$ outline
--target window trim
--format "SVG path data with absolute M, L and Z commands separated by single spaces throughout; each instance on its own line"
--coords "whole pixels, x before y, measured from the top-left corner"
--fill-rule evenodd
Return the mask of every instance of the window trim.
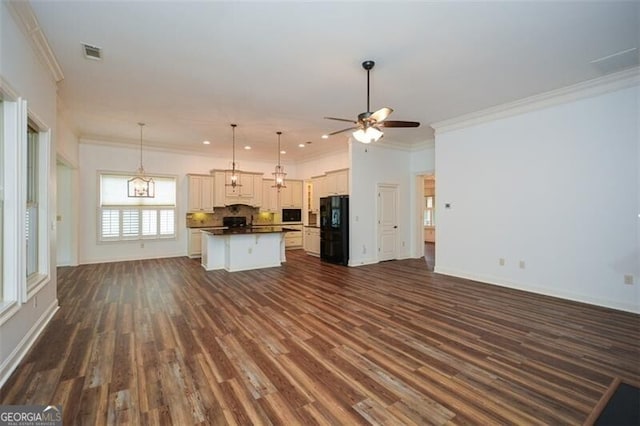
M 26 281 L 24 288 L 24 304 L 28 301 L 48 283 L 51 277 L 50 268 L 50 249 L 49 245 L 51 229 L 48 225 L 49 219 L 49 182 L 51 159 L 51 129 L 32 111 L 28 110 L 27 123 L 38 132 L 38 151 L 37 155 L 38 177 L 38 223 L 37 227 L 38 247 L 37 272 L 26 278 L 26 246 L 25 248 L 24 269 Z M 25 145 L 27 135 L 25 126 Z M 26 163 L 26 144 L 24 155 Z M 26 192 L 26 174 L 24 184 Z M 24 205 L 26 210 L 26 197 Z M 24 221 L 24 213 L 22 216 Z
M 4 156 L 2 165 L 4 194 L 2 236 L 4 240 L 2 278 L 3 291 L 0 303 L 0 326 L 9 319 L 38 292 L 51 281 L 50 256 L 50 241 L 52 229 L 48 226 L 50 210 L 49 182 L 51 157 L 51 128 L 33 111 L 28 108 L 27 100 L 23 98 L 0 75 L 0 96 L 3 101 L 3 137 Z M 38 261 L 38 273 L 29 281 L 26 276 L 26 248 L 24 231 L 26 207 L 26 149 L 27 127 L 30 123 L 39 133 L 39 190 L 40 200 L 39 204 Z

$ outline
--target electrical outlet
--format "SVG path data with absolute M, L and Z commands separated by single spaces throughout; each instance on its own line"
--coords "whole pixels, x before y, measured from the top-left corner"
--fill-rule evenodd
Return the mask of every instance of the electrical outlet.
M 628 275 L 624 275 L 624 284 L 627 285 L 633 285 L 633 275 L 627 274 Z
M 144 243 L 140 243 L 140 248 L 144 248 Z
M 362 254 L 366 254 L 366 247 L 364 244 L 362 247 Z
M 519 268 L 521 269 L 525 269 L 525 262 L 524 260 L 520 260 L 519 263 Z
M 505 259 L 503 258 L 499 258 L 499 264 L 500 266 L 504 266 L 505 264 Z
M 252 248 L 248 248 L 248 254 L 252 254 Z
M 405 241 L 402 242 L 402 247 L 405 247 Z

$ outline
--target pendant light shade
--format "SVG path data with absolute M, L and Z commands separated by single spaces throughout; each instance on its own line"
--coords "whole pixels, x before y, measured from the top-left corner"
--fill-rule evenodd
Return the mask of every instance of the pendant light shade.
M 239 175 L 237 167 L 238 166 L 235 160 L 235 130 L 238 124 L 231 124 L 232 130 L 232 158 L 231 169 L 225 170 L 225 175 L 228 177 L 225 180 L 225 186 L 230 186 L 235 192 L 235 187 L 242 186 L 239 181 Z
M 142 152 L 143 128 L 146 123 L 138 123 L 140 130 L 140 164 L 136 176 L 128 180 L 127 187 L 128 197 L 135 198 L 155 198 L 155 182 L 151 177 L 147 177 L 144 170 L 142 159 Z
M 280 152 L 281 154 L 280 145 L 280 140 L 282 132 L 278 131 L 277 133 L 278 137 L 278 162 L 273 173 L 275 184 L 272 186 L 276 188 L 279 192 L 281 188 L 286 188 L 285 182 L 285 178 L 286 174 L 283 167 L 280 163 Z

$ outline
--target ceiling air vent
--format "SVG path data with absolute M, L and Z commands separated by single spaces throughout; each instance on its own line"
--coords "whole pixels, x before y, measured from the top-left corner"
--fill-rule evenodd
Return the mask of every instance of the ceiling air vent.
M 100 60 L 102 59 L 102 55 L 101 48 L 99 47 L 83 43 L 82 45 L 85 58 L 93 60 Z

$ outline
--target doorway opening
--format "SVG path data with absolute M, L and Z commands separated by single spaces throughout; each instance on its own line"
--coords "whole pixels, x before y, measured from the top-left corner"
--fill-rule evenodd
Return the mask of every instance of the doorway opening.
M 436 183 L 434 174 L 424 174 L 417 177 L 418 194 L 419 196 L 418 210 L 419 226 L 418 231 L 421 238 L 420 239 L 424 245 L 423 255 L 428 267 L 430 271 L 434 271 L 436 258 Z

